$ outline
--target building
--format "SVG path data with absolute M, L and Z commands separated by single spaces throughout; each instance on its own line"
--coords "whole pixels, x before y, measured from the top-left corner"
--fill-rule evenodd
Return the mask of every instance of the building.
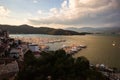
M 24 54 L 23 53 L 22 48 L 12 48 L 10 51 L 10 52 L 9 56 L 13 58 L 24 58 Z
M 6 78 L 8 78 L 8 79 L 15 76 L 19 71 L 19 67 L 17 61 L 13 59 L 7 58 L 0 60 L 1 61 L 3 61 L 2 65 L 0 62 L 0 80 L 2 80 Z M 13 79 L 12 78 L 12 80 L 13 80 Z
M 36 44 L 29 44 L 28 47 L 32 52 L 40 52 L 40 49 L 38 45 Z
M 29 44 L 28 47 L 33 53 L 36 58 L 39 58 L 40 56 L 40 49 L 38 45 L 36 44 Z
M 0 28 L 0 37 L 9 38 L 9 32 L 6 30 L 1 30 Z

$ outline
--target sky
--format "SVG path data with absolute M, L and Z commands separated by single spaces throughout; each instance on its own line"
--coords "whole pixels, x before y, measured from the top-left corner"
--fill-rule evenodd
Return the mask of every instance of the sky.
M 74 27 L 78 28 L 85 27 L 120 27 L 120 0 L 0 0 L 0 24 L 19 25 L 26 24 L 31 25 L 37 27 L 43 26 L 55 28 L 61 28 Z

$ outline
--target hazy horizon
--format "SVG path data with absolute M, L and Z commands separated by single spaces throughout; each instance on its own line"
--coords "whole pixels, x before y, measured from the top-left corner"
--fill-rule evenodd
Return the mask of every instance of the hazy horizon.
M 72 27 L 76 28 L 89 27 L 97 28 L 98 27 L 115 27 L 120 25 L 119 20 L 120 22 L 120 1 L 118 0 L 28 0 L 0 0 L 0 24 L 17 25 L 21 25 L 25 24 L 33 26 L 39 26 L 39 27 L 43 26 L 53 28 L 63 28 Z

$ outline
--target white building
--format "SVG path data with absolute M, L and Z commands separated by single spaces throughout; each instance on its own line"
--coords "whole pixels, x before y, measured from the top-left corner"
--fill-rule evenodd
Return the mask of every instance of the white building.
M 38 45 L 36 44 L 29 44 L 28 47 L 32 52 L 40 52 L 40 49 Z
M 8 56 L 15 58 L 24 58 L 24 56 L 23 52 L 21 48 L 12 48 L 10 52 L 10 55 Z

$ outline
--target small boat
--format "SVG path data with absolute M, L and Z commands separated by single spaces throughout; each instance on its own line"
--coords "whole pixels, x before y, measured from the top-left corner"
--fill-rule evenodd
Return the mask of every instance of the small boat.
M 42 51 L 49 51 L 49 49 L 50 47 L 46 45 L 40 45 L 41 52 Z
M 77 52 L 77 50 L 78 52 L 77 47 L 74 47 L 70 50 L 73 52 Z
M 71 46 L 63 45 L 62 48 L 69 48 Z
M 114 41 L 113 40 L 112 46 L 116 46 L 116 42 Z
M 115 46 L 117 44 L 114 43 L 111 45 Z
M 82 48 L 86 48 L 88 46 L 84 45 L 78 45 Z

